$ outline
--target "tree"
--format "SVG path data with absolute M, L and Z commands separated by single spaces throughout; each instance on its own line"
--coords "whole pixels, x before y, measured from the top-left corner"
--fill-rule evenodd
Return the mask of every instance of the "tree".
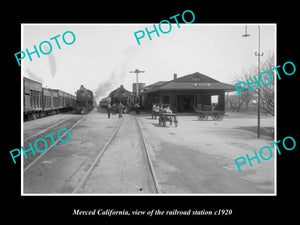
M 271 68 L 275 67 L 274 54 L 273 54 L 263 58 L 262 57 L 260 71 L 262 72 L 267 71 L 272 74 L 272 78 L 265 73 L 261 77 L 262 82 L 266 84 L 271 83 L 267 85 L 263 85 L 260 80 L 257 69 L 257 65 L 251 65 L 244 67 L 242 73 L 233 75 L 234 81 L 236 83 L 241 82 L 245 82 L 247 78 L 249 83 L 255 82 L 255 75 L 260 84 L 260 106 L 263 111 L 270 114 L 274 117 L 274 109 L 275 105 L 274 98 L 274 84 L 276 75 L 275 72 L 270 70 Z M 258 94 L 258 88 L 257 84 L 251 85 L 252 93 L 247 85 L 245 89 L 241 91 L 241 95 L 240 99 L 242 103 L 245 103 L 247 108 L 249 103 L 257 104 Z

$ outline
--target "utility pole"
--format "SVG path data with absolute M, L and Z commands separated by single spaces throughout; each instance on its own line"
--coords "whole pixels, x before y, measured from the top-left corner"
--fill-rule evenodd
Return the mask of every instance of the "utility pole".
M 260 56 L 263 56 L 263 53 L 260 53 L 260 26 L 258 26 L 258 52 L 259 53 L 255 52 L 255 55 L 258 56 L 258 77 L 260 74 Z M 258 128 L 257 135 L 259 139 L 260 137 L 260 88 L 258 88 Z
M 141 73 L 145 73 L 145 71 L 141 71 L 137 69 L 134 71 L 130 71 L 130 73 L 135 73 L 136 75 L 136 95 L 138 100 L 139 94 L 138 88 L 139 90 L 138 83 L 138 74 Z
M 258 92 L 257 107 L 257 116 L 258 120 L 257 133 L 257 137 L 260 138 L 260 88 L 258 88 Z M 261 53 L 260 50 L 260 27 L 258 24 L 258 52 L 255 52 L 255 56 L 258 56 L 258 77 L 260 74 L 260 56 L 263 56 L 264 53 Z M 245 37 L 249 37 L 251 35 L 247 33 L 247 25 L 245 28 L 245 34 L 241 36 Z

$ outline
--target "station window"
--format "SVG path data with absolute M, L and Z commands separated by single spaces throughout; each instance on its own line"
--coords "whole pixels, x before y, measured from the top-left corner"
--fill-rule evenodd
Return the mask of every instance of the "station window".
M 218 104 L 218 97 L 220 96 L 216 95 L 212 95 L 211 97 L 211 101 L 212 105 L 213 103 Z

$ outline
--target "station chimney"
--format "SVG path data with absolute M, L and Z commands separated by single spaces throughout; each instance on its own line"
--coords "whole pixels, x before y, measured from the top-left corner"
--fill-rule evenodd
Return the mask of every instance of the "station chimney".
M 173 79 L 176 80 L 177 78 L 177 73 L 174 73 L 173 75 Z

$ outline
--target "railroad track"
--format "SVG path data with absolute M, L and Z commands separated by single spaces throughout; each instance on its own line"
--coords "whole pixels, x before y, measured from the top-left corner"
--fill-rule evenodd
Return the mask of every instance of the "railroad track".
M 65 119 L 59 120 L 59 121 L 52 125 L 48 127 L 47 128 L 40 131 L 25 138 L 24 137 L 24 141 L 26 141 L 33 138 L 34 137 L 35 137 L 41 134 L 45 133 L 52 128 L 57 126 L 62 123 L 66 122 L 69 118 L 67 118 Z
M 145 136 L 144 136 L 140 120 L 136 117 L 133 118 L 135 118 L 139 128 L 141 137 L 142 139 L 143 144 L 147 159 L 147 163 L 149 167 L 151 174 L 153 182 L 155 187 L 156 193 L 161 193 L 161 191 L 159 187 L 158 180 L 153 166 L 151 158 L 149 153 L 148 146 L 147 148 L 148 144 L 146 142 Z
M 54 131 L 57 133 L 61 128 L 66 128 L 70 131 L 75 127 L 78 125 L 85 115 L 81 116 L 77 121 L 77 118 L 68 118 L 62 119 L 58 121 L 52 125 L 33 134 L 29 136 L 24 138 L 22 146 L 24 146 L 24 149 L 28 149 L 30 147 L 27 144 L 30 142 L 32 145 L 35 140 L 39 138 L 43 138 L 47 135 L 48 135 Z M 25 159 L 23 153 L 21 156 L 21 165 L 23 168 L 23 173 L 24 173 L 32 166 L 40 160 L 47 152 L 53 148 L 53 144 L 51 141 L 47 140 L 48 147 L 46 151 L 39 153 L 38 151 L 34 151 L 36 155 L 29 154 L 26 156 L 29 158 Z M 60 141 L 57 139 L 53 142 L 56 144 Z M 64 133 L 61 137 L 62 138 L 68 133 Z M 64 125 L 63 127 L 60 125 Z
M 117 148 L 111 146 L 116 145 L 116 142 L 122 142 L 118 145 L 122 145 L 122 143 L 127 141 L 126 137 L 123 137 L 120 133 L 120 129 L 124 123 L 124 116 L 121 121 L 117 126 L 112 134 L 103 147 L 102 147 L 97 156 L 83 177 L 80 181 L 75 187 L 72 193 L 85 193 L 84 188 L 88 182 L 94 182 L 90 180 L 95 180 L 93 173 L 97 172 L 95 173 L 100 173 L 99 170 L 101 170 L 100 165 L 105 163 L 103 159 L 103 155 L 109 154 L 110 151 L 114 151 L 112 150 Z M 147 145 L 145 137 L 143 133 L 143 129 L 142 129 L 140 120 L 136 117 L 130 115 L 126 115 L 127 118 L 134 120 L 137 127 L 136 130 L 138 130 L 138 140 L 135 141 L 140 143 L 141 149 L 144 153 L 142 154 L 145 155 L 146 162 L 145 163 L 149 173 L 150 173 L 151 179 L 152 187 L 148 189 L 155 190 L 151 192 L 157 193 L 161 193 L 157 179 Z M 130 156 L 129 155 L 126 157 L 124 157 L 124 160 L 129 160 Z M 105 183 L 100 185 L 105 185 L 110 186 Z M 105 173 L 105 171 L 101 171 L 101 173 Z M 130 177 L 135 175 L 129 175 Z M 118 152 L 123 151 L 122 149 Z M 120 136 L 117 138 L 118 134 Z M 92 185 L 95 186 L 95 184 Z M 115 153 L 110 153 L 113 154 Z

